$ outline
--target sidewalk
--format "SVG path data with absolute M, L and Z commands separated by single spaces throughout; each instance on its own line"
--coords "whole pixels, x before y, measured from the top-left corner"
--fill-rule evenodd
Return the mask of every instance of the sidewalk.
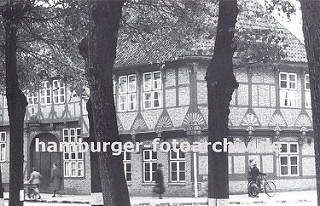
M 261 204 L 284 203 L 291 203 L 314 202 L 316 206 L 316 191 L 294 191 L 292 192 L 281 192 L 277 193 L 275 197 L 268 197 L 265 193 L 261 194 L 259 198 L 250 198 L 246 195 L 230 195 L 229 205 Z M 163 199 L 159 199 L 156 197 L 131 197 L 131 202 L 132 206 L 148 206 L 161 205 L 172 206 L 170 205 L 179 206 L 203 206 L 207 205 L 207 198 L 205 197 L 196 198 L 188 197 L 165 197 L 164 195 Z M 86 204 L 90 204 L 90 195 L 65 195 L 56 197 L 52 197 L 52 194 L 41 194 L 42 198 L 41 200 L 37 200 L 37 202 L 60 203 L 69 203 Z M 9 194 L 7 192 L 3 195 L 7 201 Z M 24 201 L 32 201 L 27 199 Z

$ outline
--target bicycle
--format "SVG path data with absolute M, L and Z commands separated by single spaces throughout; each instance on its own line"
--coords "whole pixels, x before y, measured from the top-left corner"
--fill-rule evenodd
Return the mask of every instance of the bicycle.
M 264 192 L 270 197 L 272 197 L 276 195 L 276 186 L 272 181 L 268 181 L 265 176 L 266 175 L 260 175 L 261 183 L 261 188 L 260 190 L 256 182 L 257 181 L 250 181 L 248 184 L 248 191 L 250 196 L 253 197 L 257 197 L 260 192 Z
M 27 181 L 25 182 L 24 183 L 24 192 L 25 196 L 27 196 L 29 200 L 31 200 L 35 201 L 37 199 L 37 195 L 39 196 L 38 200 L 39 199 L 41 198 L 39 194 L 39 190 L 35 184 L 31 184 Z

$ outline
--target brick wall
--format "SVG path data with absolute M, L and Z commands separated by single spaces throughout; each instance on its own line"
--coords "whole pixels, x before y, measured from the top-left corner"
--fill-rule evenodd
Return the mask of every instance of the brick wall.
M 157 155 L 158 159 L 157 163 L 161 163 L 163 165 L 162 169 L 164 178 L 164 183 L 166 190 L 164 196 L 190 196 L 193 192 L 191 178 L 192 174 L 191 165 L 192 161 L 191 160 L 191 153 L 187 153 L 185 157 L 186 175 L 186 182 L 176 183 L 170 182 L 169 165 L 169 153 L 165 152 L 158 152 Z M 152 196 L 152 190 L 154 186 L 154 183 L 147 183 L 143 182 L 143 163 L 142 150 L 138 153 L 132 153 L 131 163 L 132 165 L 132 181 L 128 183 L 129 193 L 133 196 Z M 144 141 L 145 145 L 149 144 L 150 145 L 152 141 Z M 185 138 L 183 139 L 178 139 L 179 142 L 184 141 L 189 141 Z M 171 142 L 173 139 L 165 139 L 165 141 Z

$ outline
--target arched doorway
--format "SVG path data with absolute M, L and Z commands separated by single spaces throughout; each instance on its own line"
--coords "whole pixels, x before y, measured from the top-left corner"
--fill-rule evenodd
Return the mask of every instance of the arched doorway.
M 39 142 L 44 142 L 47 148 L 48 142 L 56 142 L 59 146 L 59 142 L 57 138 L 53 135 L 48 133 L 44 133 L 44 134 L 37 135 L 32 141 L 30 147 L 30 170 L 28 171 L 32 171 L 32 168 L 35 167 L 41 174 L 43 176 L 42 181 L 40 186 L 41 192 L 52 192 L 52 189 L 50 183 L 51 183 L 50 178 L 51 180 L 51 172 L 52 164 L 57 164 L 62 170 L 62 153 L 58 152 L 36 152 L 35 149 L 35 139 L 39 137 Z M 41 149 L 40 147 L 40 151 L 42 151 Z

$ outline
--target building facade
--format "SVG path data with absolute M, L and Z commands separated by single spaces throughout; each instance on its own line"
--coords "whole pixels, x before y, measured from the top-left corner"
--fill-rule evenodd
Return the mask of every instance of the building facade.
M 208 118 L 205 73 L 209 61 L 202 58 L 194 58 L 173 62 L 163 67 L 150 67 L 144 70 L 136 69 L 121 71 L 116 75 L 116 100 L 119 130 L 125 140 L 143 142 L 147 146 L 138 153 L 132 153 L 125 161 L 129 189 L 131 194 L 136 195 L 151 194 L 153 184 L 152 179 L 158 163 L 164 164 L 163 168 L 168 195 L 179 196 L 187 196 L 194 195 L 194 179 L 196 175 L 199 194 L 205 196 L 207 191 L 207 153 L 179 152 L 170 151 L 164 152 L 154 152 L 149 148 L 154 138 L 160 138 L 160 142 L 171 142 L 171 147 L 173 141 L 194 143 L 207 141 L 207 126 Z M 298 190 L 315 188 L 315 175 L 310 96 L 309 76 L 307 72 L 307 65 L 303 63 L 282 62 L 270 68 L 253 67 L 240 69 L 235 71 L 236 78 L 240 85 L 238 89 L 234 92 L 230 108 L 231 112 L 229 116 L 230 137 L 232 137 L 235 144 L 247 145 L 249 149 L 239 148 L 231 149 L 229 153 L 229 165 L 230 193 L 241 193 L 246 191 L 247 185 L 246 177 L 249 159 L 254 158 L 258 163 L 260 170 L 266 173 L 268 178 L 276 183 L 278 190 Z M 271 149 L 272 143 L 277 143 L 282 148 L 280 152 L 276 152 Z
M 159 40 L 145 43 L 144 47 L 125 45 L 125 49 L 130 49 L 127 55 L 118 51 L 114 76 L 114 94 L 119 132 L 123 143 L 130 141 L 144 143 L 139 152 L 125 152 L 123 161 L 130 195 L 139 196 L 151 196 L 154 183 L 154 176 L 158 162 L 163 165 L 164 180 L 167 196 L 194 196 L 196 187 L 200 196 L 207 196 L 207 151 L 195 152 L 183 152 L 184 148 L 196 142 L 206 142 L 208 117 L 207 88 L 205 79 L 206 69 L 212 56 L 212 43 L 205 42 L 192 49 L 193 53 L 183 53 L 175 44 Z M 229 149 L 229 166 L 230 193 L 245 193 L 247 188 L 247 180 L 246 176 L 249 159 L 255 158 L 261 171 L 267 173 L 267 178 L 273 181 L 279 190 L 299 190 L 315 188 L 315 171 L 310 90 L 310 85 L 304 45 L 286 30 L 278 25 L 276 29 L 281 30 L 286 38 L 286 57 L 270 66 L 259 64 L 248 65 L 234 70 L 239 86 L 233 94 L 229 117 L 230 139 L 245 147 Z M 91 177 L 90 168 L 90 153 L 64 150 L 60 152 L 37 152 L 36 140 L 43 142 L 80 142 L 89 136 L 88 118 L 86 108 L 87 96 L 78 96 L 68 84 L 58 79 L 50 78 L 45 80 L 37 92 L 25 92 L 29 103 L 25 119 L 24 148 L 24 175 L 27 180 L 33 167 L 37 168 L 43 176 L 41 192 L 51 191 L 50 180 L 51 167 L 54 162 L 62 168 L 64 179 L 63 184 L 64 192 L 68 194 L 89 194 Z M 8 188 L 9 176 L 9 122 L 5 96 L 1 96 L 0 113 L 0 161 L 4 186 Z M 154 151 L 149 147 L 155 138 L 159 138 L 159 145 L 167 143 L 166 152 Z M 257 20 L 258 25 L 250 25 L 241 17 L 238 22 L 243 26 L 260 29 L 267 24 Z M 269 148 L 276 143 L 282 147 L 281 152 L 276 152 Z M 175 140 L 182 145 L 179 151 L 175 151 L 172 146 Z M 153 50 L 143 52 L 141 48 L 147 49 L 150 43 Z M 176 58 L 171 58 L 173 53 Z
M 83 136 L 82 131 L 87 131 L 87 124 L 82 120 L 85 113 L 82 107 L 84 100 L 73 91 L 70 90 L 70 87 L 61 80 L 55 79 L 49 79 L 44 81 L 38 91 L 31 92 L 25 91 L 28 102 L 27 110 L 25 118 L 24 147 L 24 180 L 28 179 L 33 167 L 35 167 L 43 176 L 41 187 L 42 192 L 52 192 L 50 183 L 51 169 L 53 163 L 55 163 L 63 170 L 64 176 L 63 187 L 67 193 L 90 193 L 90 188 L 82 186 L 90 184 L 90 157 L 83 153 L 76 153 L 71 151 L 53 152 L 37 152 L 35 145 L 36 139 L 47 144 L 49 142 L 71 142 L 80 141 Z M 0 122 L 1 126 L 1 167 L 4 187 L 8 189 L 9 177 L 9 149 L 10 145 L 9 122 L 6 99 L 2 94 L 1 99 L 1 118 Z
M 139 152 L 126 152 L 123 160 L 130 195 L 152 195 L 154 175 L 158 163 L 162 163 L 167 196 L 192 196 L 195 192 L 194 182 L 196 178 L 199 195 L 205 196 L 207 191 L 207 155 L 205 151 L 195 153 L 191 152 L 174 151 L 172 147 L 160 152 L 159 145 L 163 142 L 171 143 L 175 140 L 179 143 L 207 142 L 207 126 L 208 118 L 205 73 L 209 61 L 201 56 L 168 63 L 163 67 L 153 66 L 125 69 L 117 68 L 115 75 L 115 100 L 119 132 L 124 142 L 143 142 Z M 315 171 L 311 113 L 309 77 L 306 63 L 281 62 L 270 68 L 249 67 L 236 70 L 235 74 L 240 87 L 234 92 L 230 108 L 229 122 L 230 134 L 234 141 L 248 146 L 248 150 L 238 147 L 229 151 L 230 193 L 241 193 L 246 191 L 246 175 L 249 158 L 254 158 L 258 163 L 260 170 L 266 173 L 268 178 L 276 183 L 278 190 L 295 190 L 315 188 Z M 89 152 L 76 152 L 72 151 L 52 152 L 36 152 L 35 139 L 44 142 L 77 142 L 88 137 L 88 122 L 85 106 L 87 98 L 78 96 L 69 89 L 68 85 L 59 80 L 52 79 L 44 82 L 39 92 L 27 95 L 29 103 L 25 122 L 25 180 L 29 175 L 32 167 L 36 167 L 43 175 L 42 191 L 50 191 L 50 172 L 53 163 L 58 163 L 64 174 L 64 192 L 71 194 L 90 194 L 90 171 Z M 3 181 L 7 186 L 9 178 L 9 126 L 7 112 L 3 102 L 1 112 L 1 165 L 3 176 Z M 267 147 L 276 142 L 281 145 L 282 150 L 278 153 Z M 155 138 L 160 138 L 156 153 L 150 147 Z M 265 152 L 260 146 L 268 148 Z

